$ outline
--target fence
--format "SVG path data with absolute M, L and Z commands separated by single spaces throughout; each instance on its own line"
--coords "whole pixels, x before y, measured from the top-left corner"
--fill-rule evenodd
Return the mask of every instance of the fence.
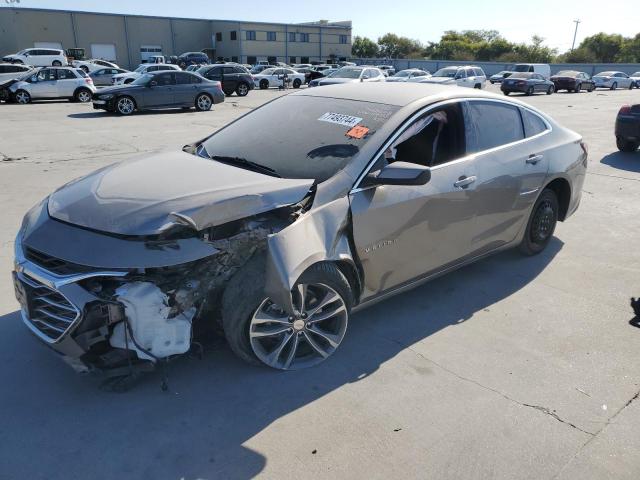
M 458 61 L 434 60 L 389 59 L 388 59 L 353 59 L 352 61 L 358 64 L 377 65 L 392 65 L 398 70 L 410 68 L 417 68 L 433 72 L 441 68 L 454 65 L 474 65 L 482 68 L 487 75 L 492 75 L 504 70 L 508 70 L 513 67 L 514 63 Z M 592 76 L 600 72 L 607 71 L 620 71 L 629 74 L 640 71 L 640 64 L 622 64 L 618 63 L 598 64 L 581 64 L 560 63 L 556 64 L 550 64 L 552 75 L 563 70 L 576 70 L 586 72 Z

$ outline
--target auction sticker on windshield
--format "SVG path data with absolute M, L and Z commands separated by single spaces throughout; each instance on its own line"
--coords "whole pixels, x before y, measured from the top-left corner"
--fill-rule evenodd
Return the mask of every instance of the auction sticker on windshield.
M 321 116 L 318 120 L 341 125 L 353 128 L 361 122 L 362 118 L 357 117 L 343 114 L 328 112 Z

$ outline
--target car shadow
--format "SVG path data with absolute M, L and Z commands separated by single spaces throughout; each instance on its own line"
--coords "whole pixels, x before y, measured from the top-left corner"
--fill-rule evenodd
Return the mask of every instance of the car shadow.
M 165 115 L 172 114 L 197 113 L 207 113 L 205 112 L 199 112 L 194 108 L 175 108 L 171 109 L 136 111 L 128 117 L 133 117 L 149 115 L 156 115 L 161 114 Z M 70 118 L 81 119 L 112 117 L 123 117 L 115 113 L 102 111 L 96 111 L 77 113 L 73 113 L 66 115 Z
M 10 478 L 37 478 L 46 467 L 49 479 L 68 478 L 65 473 L 72 467 L 75 478 L 152 478 L 156 479 L 193 478 L 251 478 L 261 472 L 269 459 L 245 444 L 276 421 L 336 390 L 367 377 L 408 347 L 445 328 L 452 328 L 523 288 L 537 277 L 561 250 L 563 243 L 555 237 L 543 253 L 534 257 L 524 257 L 513 251 L 506 251 L 447 275 L 355 314 L 351 320 L 347 337 L 334 356 L 319 366 L 303 371 L 282 372 L 248 365 L 237 359 L 223 342 L 206 349 L 203 359 L 180 357 L 168 364 L 169 392 L 160 391 L 161 371 L 150 374 L 132 390 L 124 394 L 107 393 L 98 389 L 99 379 L 75 374 L 29 334 L 16 312 L 0 317 L 0 334 L 6 341 L 0 353 L 0 382 L 3 386 L 0 410 L 5 413 L 0 432 L 0 441 L 3 446 L 3 469 Z M 282 443 L 287 445 L 287 429 L 282 429 Z
M 633 172 L 640 173 L 640 150 L 631 153 L 621 152 L 614 152 L 605 156 L 601 159 L 601 163 L 611 166 L 618 169 Z

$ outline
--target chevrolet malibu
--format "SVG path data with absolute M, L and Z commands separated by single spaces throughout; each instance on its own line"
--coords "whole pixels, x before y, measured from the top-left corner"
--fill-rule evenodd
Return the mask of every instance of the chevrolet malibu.
M 203 328 L 219 324 L 232 350 L 244 361 L 285 370 L 313 366 L 333 355 L 340 346 L 354 311 L 504 249 L 517 248 L 526 255 L 540 254 L 550 242 L 557 222 L 567 220 L 579 207 L 588 154 L 580 136 L 529 105 L 480 91 L 435 85 L 366 83 L 310 89 L 278 98 L 249 113 L 206 138 L 175 151 L 127 160 L 97 171 L 61 187 L 27 213 L 16 239 L 14 282 L 24 324 L 41 341 L 53 348 L 77 371 L 101 370 L 112 376 L 132 375 L 191 349 Z M 281 125 L 296 125 L 295 133 Z

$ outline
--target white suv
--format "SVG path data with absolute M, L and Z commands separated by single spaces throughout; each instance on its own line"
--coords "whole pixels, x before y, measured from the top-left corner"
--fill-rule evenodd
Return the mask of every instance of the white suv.
M 480 89 L 484 88 L 487 79 L 485 73 L 481 68 L 474 66 L 448 66 L 437 71 L 430 77 L 417 80 L 420 83 L 433 83 L 451 85 L 456 85 L 464 87 Z
M 41 67 L 44 66 L 60 66 L 67 65 L 68 61 L 64 51 L 59 49 L 41 48 L 29 48 L 14 54 L 3 57 L 4 62 L 23 64 Z
M 113 75 L 112 80 L 112 84 L 115 85 L 129 84 L 146 73 L 162 70 L 173 70 L 182 71 L 178 65 L 170 64 L 156 64 L 146 63 L 141 65 L 133 71 L 125 73 Z
M 19 104 L 26 104 L 36 99 L 50 99 L 65 98 L 85 103 L 91 101 L 96 89 L 91 78 L 89 78 L 83 70 L 67 67 L 56 68 L 51 67 L 40 69 L 31 76 L 10 86 L 9 90 L 12 99 Z

